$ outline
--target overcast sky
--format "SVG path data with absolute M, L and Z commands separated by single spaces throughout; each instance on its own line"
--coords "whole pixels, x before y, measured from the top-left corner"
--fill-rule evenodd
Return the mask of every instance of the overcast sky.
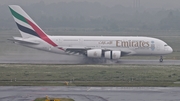
M 32 3 L 36 2 L 43 1 L 46 3 L 50 3 L 63 1 L 64 2 L 79 1 L 97 2 L 98 2 L 104 5 L 109 6 L 113 6 L 118 4 L 130 7 L 132 7 L 136 4 L 133 2 L 138 1 L 138 0 L 137 0 L 0 0 L 1 4 L 17 4 L 28 3 Z M 139 4 L 144 7 L 149 8 L 158 8 L 173 9 L 179 9 L 180 7 L 180 0 L 139 0 L 141 2 L 140 3 L 136 3 L 139 5 Z

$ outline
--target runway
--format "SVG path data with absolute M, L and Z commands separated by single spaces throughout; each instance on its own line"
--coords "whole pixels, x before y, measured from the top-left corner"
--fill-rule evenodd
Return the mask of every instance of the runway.
M 10 57 L 6 57 L 0 58 L 0 63 L 10 63 L 27 64 L 85 64 L 83 58 L 83 57 L 67 56 L 63 56 L 63 58 L 59 57 L 56 55 L 57 56 L 51 55 L 53 56 L 46 55 L 48 56 L 35 57 L 37 56 L 20 56 Z M 165 60 L 161 63 L 160 64 L 159 60 L 145 60 L 135 59 L 137 60 L 133 59 L 121 59 L 116 63 L 112 63 L 115 64 L 132 64 L 132 65 L 134 64 L 139 65 L 137 64 L 142 65 L 180 65 L 180 60 Z M 108 63 L 101 63 L 104 64 L 110 64 Z
M 179 98 L 180 92 L 180 88 L 175 88 L 151 87 L 52 87 L 48 86 L 42 87 L 17 87 L 13 86 L 8 87 L 7 86 L 3 87 L 0 87 L 0 101 L 33 101 L 35 98 L 40 97 L 44 97 L 47 95 L 50 97 L 60 97 L 71 98 L 75 100 L 76 101 L 180 101 L 180 96 Z
M 138 60 L 126 59 L 122 59 L 117 63 L 120 64 L 135 64 L 148 65 L 180 65 L 180 60 L 165 60 L 161 63 L 160 64 L 159 60 L 140 60 L 136 59 Z
M 65 55 L 51 53 L 37 50 L 17 45 L 20 48 L 16 49 L 19 51 L 13 51 L 13 52 L 10 50 L 4 51 L 4 52 L 0 54 L 0 63 L 12 63 L 29 64 L 87 64 L 87 62 L 86 58 L 81 56 Z M 164 59 L 164 62 L 162 63 L 159 62 L 159 58 L 158 56 L 156 60 L 148 59 L 131 59 L 129 56 L 129 59 L 124 59 L 123 57 L 115 64 L 134 64 L 151 65 L 180 65 L 180 60 L 170 60 Z M 86 63 L 85 61 L 86 59 Z M 103 64 L 105 64 L 104 62 Z

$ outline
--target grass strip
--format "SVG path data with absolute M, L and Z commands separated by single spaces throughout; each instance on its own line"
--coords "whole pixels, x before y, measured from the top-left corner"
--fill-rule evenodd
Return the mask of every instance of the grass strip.
M 174 86 L 179 87 L 180 85 L 180 67 L 178 66 L 172 66 L 144 65 L 40 65 L 18 64 L 0 64 L 0 86 L 67 86 L 66 82 L 70 82 L 67 84 L 70 86 L 146 86 L 169 87 Z

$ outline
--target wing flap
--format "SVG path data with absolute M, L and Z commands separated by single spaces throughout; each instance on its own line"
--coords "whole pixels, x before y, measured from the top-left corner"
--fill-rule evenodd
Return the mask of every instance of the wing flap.
M 60 47 L 64 49 L 66 49 L 64 50 L 68 53 L 81 54 L 86 55 L 87 50 L 91 49 L 92 48 L 88 48 L 79 46 L 74 46 L 72 47 Z

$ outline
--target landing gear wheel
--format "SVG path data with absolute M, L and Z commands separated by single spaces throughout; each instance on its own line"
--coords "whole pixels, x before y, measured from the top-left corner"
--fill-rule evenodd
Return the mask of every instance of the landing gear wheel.
M 161 56 L 159 60 L 159 62 L 163 62 L 163 57 Z

